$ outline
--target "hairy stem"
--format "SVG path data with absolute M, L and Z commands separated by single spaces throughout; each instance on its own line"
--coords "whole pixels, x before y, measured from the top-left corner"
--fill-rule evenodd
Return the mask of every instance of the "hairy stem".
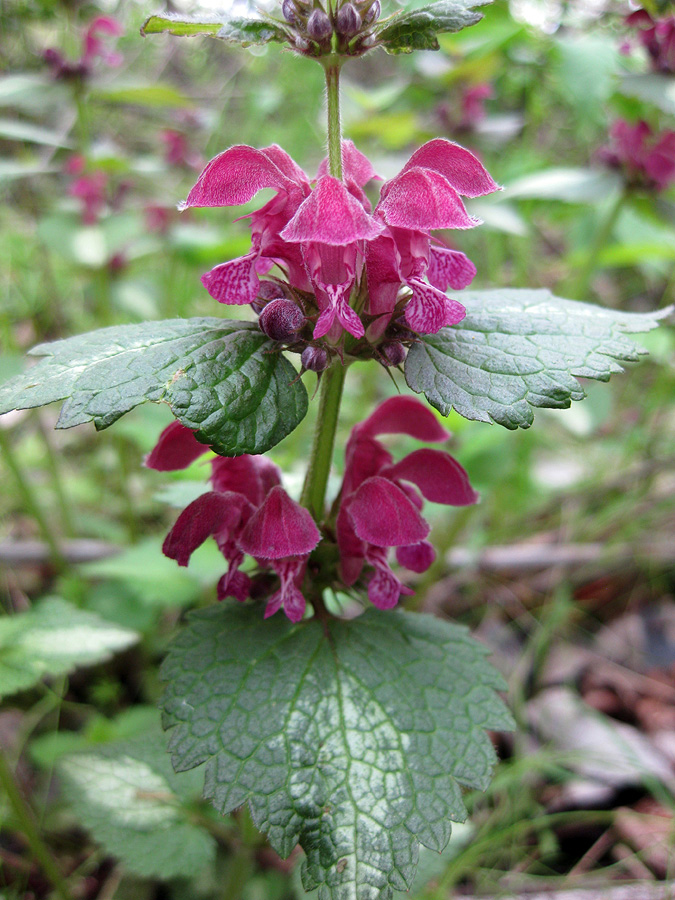
M 49 850 L 43 841 L 31 810 L 23 796 L 4 755 L 0 753 L 0 783 L 8 800 L 17 823 L 22 830 L 34 856 L 45 875 L 52 884 L 61 900 L 73 900 L 65 880 Z
M 326 489 L 331 466 L 340 406 L 347 367 L 337 358 L 331 367 L 324 372 L 322 376 L 319 405 L 311 453 L 302 493 L 301 502 L 310 512 L 318 523 L 323 519 Z
M 340 119 L 339 92 L 339 82 L 341 62 L 338 56 L 329 56 L 325 66 L 327 108 L 328 128 L 328 148 L 329 172 L 333 177 L 342 179 L 341 126 Z

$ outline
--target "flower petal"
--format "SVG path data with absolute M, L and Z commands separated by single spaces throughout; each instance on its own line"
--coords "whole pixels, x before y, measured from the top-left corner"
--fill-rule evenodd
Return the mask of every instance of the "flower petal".
M 366 544 L 357 537 L 355 533 L 344 504 L 341 504 L 336 523 L 336 535 L 340 556 L 340 574 L 344 585 L 351 586 L 357 580 L 362 570 L 365 558 Z
M 464 253 L 448 248 L 431 245 L 430 249 L 428 266 L 426 274 L 429 282 L 435 287 L 442 291 L 446 291 L 449 287 L 455 290 L 460 290 L 469 286 L 476 274 L 476 267 Z
M 147 456 L 144 461 L 144 466 L 160 471 L 172 471 L 186 468 L 197 458 L 210 450 L 209 446 L 197 441 L 192 431 L 176 420 L 163 430 L 154 448 Z
M 398 562 L 401 566 L 417 573 L 422 573 L 428 570 L 436 558 L 436 552 L 432 545 L 427 541 L 422 541 L 416 544 L 403 547 L 396 548 L 396 557 Z
M 306 185 L 308 190 L 310 187 L 309 180 L 304 170 L 299 167 L 288 153 L 275 143 L 265 148 L 262 148 L 260 152 L 263 154 L 272 162 L 290 179 L 300 185 Z
M 217 536 L 222 540 L 236 531 L 244 517 L 252 511 L 252 507 L 243 495 L 234 492 L 224 493 L 208 492 L 197 498 L 182 512 L 166 538 L 162 547 L 164 555 L 176 560 L 180 566 L 187 566 L 191 555 L 211 535 Z
M 478 493 L 471 487 L 468 474 L 454 458 L 445 452 L 429 448 L 424 448 L 411 453 L 383 473 L 387 478 L 412 482 L 417 486 L 427 500 L 438 503 L 456 506 L 474 505 L 479 499 Z
M 444 138 L 437 138 L 426 143 L 412 155 L 402 172 L 406 172 L 415 167 L 420 167 L 432 170 L 441 174 L 459 194 L 471 198 L 478 197 L 501 189 L 477 158 L 470 152 L 461 146 Z
M 276 485 L 268 494 L 262 505 L 250 519 L 239 541 L 239 545 L 244 552 L 256 558 L 265 559 L 276 559 L 307 554 L 316 547 L 320 539 L 320 534 L 309 512 L 291 499 L 281 486 Z
M 191 207 L 207 207 L 236 206 L 249 202 L 262 188 L 291 191 L 295 184 L 274 162 L 267 153 L 246 145 L 235 145 L 212 159 L 203 170 L 187 198 L 178 208 L 182 210 Z
M 380 434 L 406 434 L 421 441 L 432 442 L 441 442 L 450 438 L 450 433 L 441 426 L 433 412 L 419 400 L 410 396 L 395 396 L 386 400 L 365 420 L 356 427 L 359 433 L 374 437 Z
M 218 457 L 212 460 L 212 473 L 210 478 L 214 491 L 223 493 L 234 491 L 244 495 L 255 507 L 259 507 L 273 487 L 281 483 L 281 474 L 279 468 L 269 459 L 260 455 L 243 455 L 238 457 Z
M 301 204 L 290 221 L 280 233 L 281 238 L 292 243 L 315 242 L 337 246 L 344 246 L 360 240 L 372 240 L 384 230 L 384 226 L 367 213 L 361 204 L 347 189 L 343 182 L 327 174 L 321 178 L 312 192 Z
M 226 262 L 215 267 L 201 277 L 201 282 L 212 297 L 222 303 L 233 305 L 240 305 L 252 303 L 257 297 L 259 286 L 259 281 L 256 271 L 257 253 L 253 252 L 245 256 Z
M 368 543 L 381 547 L 390 547 L 417 543 L 425 538 L 429 532 L 429 527 L 407 495 L 392 480 L 379 476 L 375 476 L 363 482 L 348 502 L 347 511 L 357 536 Z
M 303 574 L 305 564 L 303 560 L 281 560 L 272 564 L 280 577 L 281 581 L 280 589 L 271 596 L 265 610 L 264 618 L 268 618 L 275 613 L 283 606 L 284 612 L 291 622 L 296 623 L 302 620 L 305 612 L 306 604 L 305 598 L 298 586 L 297 581 Z
M 447 316 L 446 295 L 435 288 L 418 279 L 411 279 L 408 284 L 413 290 L 412 296 L 405 308 L 405 320 L 412 330 L 422 334 L 435 334 L 445 325 Z
M 426 231 L 442 228 L 466 229 L 480 224 L 480 220 L 468 214 L 457 192 L 441 174 L 428 169 L 416 167 L 402 172 L 387 184 L 376 209 L 388 225 L 419 231 Z
M 343 172 L 345 181 L 352 181 L 360 188 L 364 187 L 371 179 L 380 179 L 367 157 L 359 151 L 351 140 L 342 140 L 342 160 Z M 328 157 L 321 161 L 318 171 L 317 179 L 329 174 Z

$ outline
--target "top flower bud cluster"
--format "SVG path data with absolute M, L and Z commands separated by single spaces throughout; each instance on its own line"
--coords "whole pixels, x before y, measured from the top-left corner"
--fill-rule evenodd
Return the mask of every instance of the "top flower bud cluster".
M 288 26 L 294 48 L 304 55 L 316 57 L 334 53 L 350 56 L 359 56 L 374 45 L 375 39 L 371 29 L 378 19 L 381 11 L 380 0 L 358 0 L 337 4 L 335 8 L 329 7 L 328 11 L 318 2 L 307 2 L 307 0 L 282 0 L 282 14 Z

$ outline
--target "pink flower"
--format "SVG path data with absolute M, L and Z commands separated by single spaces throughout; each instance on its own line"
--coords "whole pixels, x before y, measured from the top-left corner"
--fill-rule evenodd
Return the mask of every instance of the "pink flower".
M 281 486 L 280 472 L 274 463 L 262 456 L 243 455 L 239 457 L 217 457 L 211 461 L 211 491 L 200 496 L 182 512 L 164 542 L 163 553 L 186 567 L 192 554 L 208 537 L 213 536 L 228 564 L 228 570 L 218 583 L 218 599 L 231 596 L 242 602 L 251 594 L 251 579 L 239 569 L 246 554 L 254 557 L 263 568 L 271 568 L 279 575 L 280 585 L 267 602 L 265 618 L 282 608 L 290 621 L 297 622 L 303 618 L 306 603 L 301 591 L 308 556 L 320 541 L 320 534 L 309 513 L 289 497 Z M 145 461 L 146 466 L 162 471 L 185 468 L 210 448 L 197 441 L 191 431 L 175 421 L 163 431 L 157 444 Z
M 88 174 L 80 174 L 70 185 L 68 189 L 69 194 L 81 201 L 81 215 L 83 223 L 89 225 L 95 224 L 99 219 L 101 213 L 105 206 L 106 202 L 107 175 L 101 171 L 95 171 Z
M 460 196 L 476 197 L 498 189 L 496 184 L 473 154 L 448 140 L 436 139 L 415 152 L 400 174 L 383 185 L 379 203 L 373 212 L 363 187 L 376 175 L 370 163 L 350 141 L 343 142 L 343 182 L 328 174 L 326 161 L 321 164 L 313 190 L 309 178 L 280 147 L 275 145 L 259 150 L 243 145 L 227 149 L 206 166 L 181 208 L 241 205 L 251 200 L 260 189 L 272 188 L 276 195 L 264 207 L 251 214 L 252 248 L 247 255 L 215 267 L 201 278 L 212 297 L 224 303 L 249 304 L 266 297 L 260 278 L 278 265 L 287 283 L 287 293 L 306 307 L 304 312 L 315 319 L 313 338 L 337 342 L 343 329 L 358 339 L 365 334 L 364 324 L 352 304 L 355 298 L 365 297 L 364 315 L 379 319 L 379 337 L 396 312 L 405 312 L 405 321 L 412 331 L 432 332 L 461 320 L 465 308 L 443 294 L 448 287 L 458 290 L 469 285 L 476 269 L 464 255 L 431 238 L 430 231 L 441 228 L 471 228 L 479 221 L 468 215 Z
M 82 54 L 79 60 L 72 62 L 67 61 L 60 51 L 53 48 L 46 49 L 43 54 L 43 58 L 50 68 L 55 79 L 86 79 L 91 75 L 93 67 L 97 59 L 112 67 L 118 67 L 123 61 L 123 56 L 119 53 L 108 49 L 105 41 L 101 38 L 101 34 L 111 37 L 117 37 L 123 33 L 123 29 L 119 22 L 110 16 L 97 16 L 89 25 L 84 32 L 82 40 Z
M 610 129 L 610 145 L 600 149 L 599 154 L 600 159 L 611 167 L 621 169 L 628 186 L 656 191 L 665 190 L 675 179 L 675 131 L 668 131 L 655 136 L 648 124 L 642 120 L 633 126 L 624 120 L 617 120 Z
M 368 597 L 375 606 L 385 609 L 395 606 L 401 594 L 409 593 L 392 571 L 387 561 L 388 548 L 395 547 L 399 564 L 416 572 L 424 572 L 436 558 L 433 547 L 426 539 L 431 529 L 421 515 L 424 499 L 448 505 L 461 506 L 477 503 L 479 497 L 471 487 L 466 471 L 451 456 L 443 451 L 427 448 L 414 451 L 397 463 L 376 436 L 383 434 L 406 434 L 424 442 L 441 442 L 449 437 L 432 412 L 414 398 L 400 395 L 383 402 L 371 416 L 353 429 L 347 444 L 345 472 L 336 527 L 342 580 L 349 586 L 357 581 L 365 563 L 373 568 L 368 585 Z
M 160 137 L 164 145 L 164 158 L 166 163 L 170 166 L 183 166 L 188 168 L 197 169 L 201 168 L 203 164 L 203 160 L 195 153 L 191 151 L 186 136 L 180 132 L 170 129 L 166 129 L 160 133 Z
M 641 9 L 629 15 L 625 20 L 628 25 L 637 29 L 639 41 L 648 53 L 654 71 L 666 73 L 675 73 L 675 16 L 670 16 L 662 19 L 654 20 L 646 10 Z

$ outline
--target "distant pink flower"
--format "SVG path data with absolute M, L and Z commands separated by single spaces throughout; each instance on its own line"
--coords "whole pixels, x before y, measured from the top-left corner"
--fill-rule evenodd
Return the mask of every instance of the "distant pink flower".
M 203 161 L 199 155 L 190 149 L 188 141 L 185 135 L 180 132 L 170 129 L 166 129 L 160 133 L 160 137 L 164 145 L 164 158 L 167 164 L 171 166 L 181 166 L 193 169 L 198 169 L 202 167 Z
M 675 131 L 667 131 L 655 136 L 648 124 L 642 120 L 633 126 L 623 120 L 617 120 L 610 129 L 610 144 L 599 151 L 599 158 L 609 166 L 621 170 L 627 183 L 631 186 L 648 190 L 663 191 L 675 180 Z
M 164 542 L 163 552 L 183 566 L 187 565 L 192 554 L 208 537 L 213 536 L 228 564 L 228 570 L 218 583 L 218 599 L 231 596 L 242 602 L 251 594 L 251 579 L 239 569 L 246 554 L 254 557 L 262 567 L 273 569 L 280 577 L 280 588 L 268 599 L 265 618 L 282 608 L 291 622 L 301 621 L 305 610 L 305 600 L 301 590 L 308 554 L 319 544 L 320 534 L 309 513 L 289 497 L 281 486 L 280 472 L 274 463 L 262 456 L 243 455 L 238 457 L 217 457 L 211 461 L 211 482 L 213 490 L 200 496 L 182 512 Z M 191 431 L 175 421 L 163 431 L 157 444 L 145 461 L 146 466 L 163 472 L 184 468 L 210 449 L 197 441 Z
M 219 265 L 201 278 L 208 292 L 221 303 L 250 304 L 261 296 L 261 277 L 277 265 L 286 277 L 290 293 L 299 292 L 309 304 L 313 295 L 316 306 L 314 338 L 338 339 L 343 329 L 358 338 L 364 336 L 364 325 L 349 301 L 354 295 L 367 294 L 365 315 L 381 318 L 382 330 L 395 313 L 404 312 L 407 324 L 413 331 L 434 332 L 444 325 L 457 323 L 464 315 L 464 308 L 443 293 L 449 287 L 459 290 L 470 282 L 476 270 L 465 256 L 431 239 L 430 231 L 442 228 L 471 228 L 479 222 L 468 214 L 459 196 L 476 197 L 498 189 L 495 183 L 474 155 L 451 142 L 437 138 L 415 152 L 400 174 L 383 185 L 380 200 L 373 212 L 362 188 L 376 175 L 368 159 L 349 141 L 343 142 L 343 181 L 328 174 L 326 161 L 321 164 L 313 190 L 309 178 L 280 147 L 275 145 L 259 150 L 243 145 L 224 151 L 206 166 L 181 208 L 241 205 L 251 200 L 260 189 L 271 188 L 277 193 L 263 208 L 251 214 L 252 247 L 248 255 Z
M 637 29 L 639 41 L 648 53 L 654 71 L 666 73 L 675 73 L 675 16 L 654 20 L 646 10 L 641 9 L 629 15 L 625 20 L 628 25 Z
M 415 398 L 400 395 L 385 401 L 368 418 L 353 429 L 347 444 L 345 471 L 336 526 L 342 580 L 348 586 L 355 583 L 367 563 L 373 569 L 368 585 L 368 597 L 375 606 L 385 609 L 395 606 L 401 594 L 411 593 L 394 574 L 387 561 L 388 549 L 395 546 L 399 564 L 416 572 L 424 572 L 436 558 L 433 547 L 426 539 L 431 529 L 421 515 L 424 499 L 447 505 L 462 506 L 477 503 L 478 496 L 471 486 L 466 472 L 450 455 L 442 451 L 426 448 L 415 451 L 397 463 L 377 437 L 382 434 L 406 434 L 424 442 L 441 442 L 449 437 L 432 412 Z
M 486 114 L 485 105 L 485 101 L 493 97 L 494 92 L 491 84 L 487 83 L 479 83 L 466 88 L 462 93 L 461 102 L 461 110 L 462 114 L 459 124 L 460 129 L 464 130 L 468 130 L 474 127 L 485 118 Z
M 43 58 L 50 68 L 54 77 L 58 79 L 83 79 L 90 76 L 95 62 L 99 60 L 111 67 L 116 67 L 122 64 L 123 56 L 118 52 L 109 50 L 107 43 L 101 36 L 116 37 L 123 33 L 123 29 L 120 23 L 112 17 L 106 16 L 98 16 L 87 26 L 82 39 L 82 54 L 79 60 L 70 63 L 56 48 L 49 48 L 44 51 Z
M 97 222 L 106 203 L 107 175 L 101 171 L 95 171 L 88 174 L 80 174 L 70 185 L 68 189 L 70 196 L 77 198 L 81 203 L 81 216 L 84 224 L 91 225 Z

